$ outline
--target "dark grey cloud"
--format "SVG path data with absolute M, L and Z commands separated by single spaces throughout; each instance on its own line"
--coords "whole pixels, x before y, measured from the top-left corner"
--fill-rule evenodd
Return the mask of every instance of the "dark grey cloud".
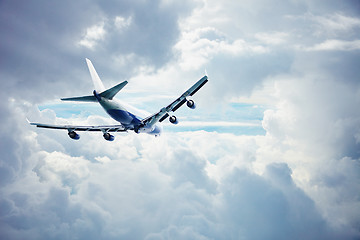
M 177 40 L 179 35 L 178 22 L 179 18 L 190 12 L 191 8 L 195 6 L 189 1 L 182 2 L 181 4 L 173 3 L 167 4 L 160 1 L 141 1 L 124 5 L 126 4 L 118 3 L 112 4 L 108 2 L 100 4 L 105 13 L 106 12 L 109 19 L 113 19 L 120 14 L 113 9 L 119 9 L 120 11 L 126 6 L 127 10 L 124 15 L 127 17 L 131 17 L 131 28 L 127 30 L 126 35 L 121 32 L 116 32 L 109 26 L 110 41 L 105 46 L 109 55 L 118 54 L 127 54 L 134 53 L 141 57 L 148 57 L 151 63 L 160 66 L 170 59 L 172 52 L 170 50 Z
M 164 4 L 159 1 L 155 2 L 145 1 L 133 3 L 122 1 L 111 2 L 67 1 L 56 3 L 45 1 L 38 1 L 31 3 L 20 1 L 3 1 L 0 14 L 1 21 L 0 30 L 3 37 L 0 44 L 1 62 L 1 76 L 8 91 L 12 93 L 21 92 L 22 98 L 40 99 L 48 94 L 59 96 L 62 89 L 66 93 L 73 82 L 77 82 L 77 88 L 86 88 L 88 81 L 88 75 L 84 61 L 85 57 L 95 58 L 105 77 L 108 77 L 107 72 L 113 72 L 109 66 L 115 57 L 132 53 L 146 63 L 160 68 L 171 56 L 171 47 L 179 36 L 178 19 L 190 11 L 190 4 L 186 3 L 180 6 L 176 4 Z M 97 46 L 92 50 L 78 44 L 86 35 L 86 29 L 101 23 L 105 24 L 103 27 L 106 32 L 100 46 Z M 132 17 L 132 27 L 124 34 L 117 32 L 114 24 L 115 16 Z M 129 75 L 136 66 L 128 64 L 124 70 L 116 70 L 119 79 Z M 30 89 L 48 89 L 40 95 Z M 176 14 L 171 10 L 177 9 Z
M 81 66 L 80 62 L 76 64 L 72 57 L 78 57 L 79 53 L 76 49 L 74 45 L 76 38 L 81 36 L 82 28 L 86 26 L 88 20 L 91 21 L 91 16 L 87 8 L 83 9 L 82 14 L 78 14 L 78 9 L 83 7 L 80 2 L 74 3 L 67 2 L 57 3 L 52 3 L 45 1 L 40 1 L 30 4 L 26 2 L 18 1 L 2 1 L 1 19 L 1 31 L 5 37 L 0 46 L 2 66 L 1 67 L 3 80 L 5 84 L 11 84 L 7 90 L 12 93 L 21 92 L 24 97 L 30 95 L 33 99 L 37 96 L 29 89 L 49 89 L 56 88 L 56 82 L 71 82 L 71 80 L 78 79 L 69 66 Z

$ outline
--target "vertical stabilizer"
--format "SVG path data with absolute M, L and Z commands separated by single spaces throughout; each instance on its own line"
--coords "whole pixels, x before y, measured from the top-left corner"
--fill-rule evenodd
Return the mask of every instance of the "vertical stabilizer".
M 95 89 L 98 93 L 105 91 L 105 88 L 94 67 L 92 63 L 89 59 L 86 58 L 86 60 L 91 76 Z

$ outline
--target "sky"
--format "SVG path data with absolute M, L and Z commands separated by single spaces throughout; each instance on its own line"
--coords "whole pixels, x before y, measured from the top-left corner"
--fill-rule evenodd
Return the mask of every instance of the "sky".
M 288 0 L 252 0 L 232 1 L 199 0 L 175 1 L 171 0 L 47 1 L 2 0 L 0 4 L 0 75 L 2 100 L 0 104 L 0 239 L 278 239 L 360 239 L 360 2 L 355 0 Z M 61 103 L 58 98 L 86 95 L 92 92 L 92 84 L 84 59 L 90 58 L 107 88 L 126 79 L 130 83 L 115 97 L 152 114 L 168 104 L 207 72 L 210 80 L 194 97 L 198 107 L 194 110 L 184 108 L 178 111 L 179 124 L 175 127 L 165 122 L 163 136 L 156 138 L 147 134 L 119 133 L 113 142 L 107 142 L 98 133 L 82 133 L 79 141 L 70 140 L 65 131 L 38 129 L 26 123 L 26 118 L 42 123 L 105 124 L 114 123 L 97 105 Z

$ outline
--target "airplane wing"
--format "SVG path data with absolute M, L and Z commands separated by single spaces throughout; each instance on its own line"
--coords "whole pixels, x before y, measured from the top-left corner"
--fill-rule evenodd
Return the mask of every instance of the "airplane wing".
M 147 125 L 152 125 L 159 121 L 160 122 L 164 121 L 169 115 L 170 112 L 174 112 L 181 107 L 184 103 L 188 101 L 186 97 L 192 96 L 203 86 L 208 82 L 208 78 L 209 77 L 206 76 L 202 77 L 202 78 L 186 91 L 178 98 L 170 104 L 168 106 L 164 107 L 158 112 L 142 120 L 142 125 L 146 126 Z M 194 104 L 194 102 L 191 103 Z
M 29 122 L 30 124 L 40 128 L 59 129 L 64 129 L 70 131 L 93 131 L 112 132 L 123 132 L 128 130 L 122 125 L 108 125 L 90 126 L 86 126 L 66 125 L 60 125 L 46 124 Z

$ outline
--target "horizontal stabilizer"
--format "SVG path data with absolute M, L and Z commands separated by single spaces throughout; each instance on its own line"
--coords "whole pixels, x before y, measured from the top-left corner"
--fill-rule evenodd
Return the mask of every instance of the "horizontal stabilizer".
M 115 95 L 129 82 L 125 81 L 121 83 L 99 94 L 101 95 L 99 96 L 112 100 Z
M 97 102 L 97 100 L 95 96 L 93 95 L 89 95 L 91 96 L 74 97 L 68 98 L 61 98 L 62 101 L 74 101 L 89 102 Z
M 96 93 L 100 93 L 99 96 L 100 96 L 107 99 L 112 100 L 115 95 L 129 82 L 125 81 L 109 89 L 105 90 L 104 86 L 101 81 L 93 65 L 90 60 L 86 58 L 86 60 L 94 85 Z M 68 98 L 61 98 L 62 101 L 72 101 L 91 102 L 96 102 L 99 100 L 94 96 L 96 95 L 91 95 L 89 96 L 74 97 Z
M 125 81 L 121 83 L 107 90 L 106 90 L 99 94 L 102 97 L 107 99 L 112 100 L 115 95 L 129 82 Z M 91 102 L 96 102 L 98 101 L 94 95 L 92 95 L 88 96 L 75 97 L 67 98 L 61 98 L 62 101 L 72 101 Z

